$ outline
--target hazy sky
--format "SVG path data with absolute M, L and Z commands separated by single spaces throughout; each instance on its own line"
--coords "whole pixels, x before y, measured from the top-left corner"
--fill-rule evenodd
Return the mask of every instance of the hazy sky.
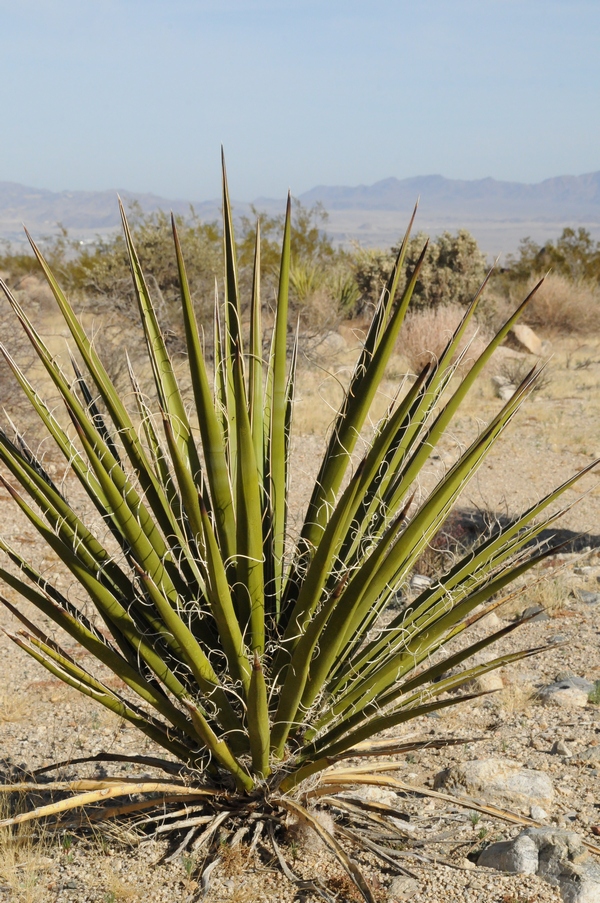
M 219 146 L 225 144 L 232 196 L 242 200 L 283 196 L 289 185 L 296 195 L 318 184 L 369 184 L 382 178 L 432 174 L 468 179 L 486 177 L 532 182 L 560 174 L 580 174 L 600 169 L 600 0 L 265 0 L 0 0 L 0 181 L 14 181 L 55 190 L 124 188 L 201 201 L 219 194 Z

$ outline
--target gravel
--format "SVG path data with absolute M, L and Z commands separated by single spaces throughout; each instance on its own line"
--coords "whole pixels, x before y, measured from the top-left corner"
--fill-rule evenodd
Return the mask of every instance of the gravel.
M 552 650 L 501 670 L 502 689 L 482 698 L 413 722 L 404 733 L 424 739 L 451 736 L 469 736 L 465 746 L 426 750 L 397 759 L 394 775 L 412 785 L 432 788 L 435 774 L 476 759 L 505 758 L 549 776 L 556 792 L 553 800 L 530 808 L 550 825 L 573 831 L 590 844 L 600 841 L 594 830 L 600 822 L 597 793 L 600 764 L 600 707 L 586 700 L 583 706 L 543 704 L 543 690 L 566 675 L 594 683 L 600 679 L 599 631 L 597 601 L 600 572 L 600 538 L 596 535 L 600 505 L 595 477 L 582 480 L 581 490 L 590 490 L 581 504 L 567 513 L 559 527 L 567 538 L 584 532 L 588 552 L 564 552 L 545 563 L 545 574 L 562 588 L 543 609 L 548 618 L 533 620 L 500 642 L 497 654 L 551 642 Z M 165 842 L 130 836 L 123 827 L 113 827 L 82 835 L 42 836 L 0 867 L 0 901 L 89 903 L 197 901 L 200 897 L 203 860 L 160 863 L 167 849 Z M 413 877 L 393 884 L 394 875 L 365 856 L 361 860 L 378 901 L 412 899 L 425 903 L 559 903 L 560 891 L 535 875 L 510 875 L 474 865 L 482 850 L 492 842 L 511 840 L 522 828 L 438 799 L 417 796 L 398 800 L 412 838 L 406 849 L 435 861 L 406 860 Z M 152 743 L 53 678 L 1 634 L 0 654 L 5 665 L 0 676 L 0 755 L 5 774 L 13 776 L 53 762 L 102 752 L 154 753 Z M 591 460 L 581 441 L 575 451 L 566 425 L 590 412 L 591 401 L 580 397 L 568 400 L 556 390 L 550 397 L 535 397 L 518 427 L 505 437 L 461 500 L 463 509 L 514 512 Z M 295 890 L 264 851 L 254 856 L 243 846 L 236 850 L 224 850 L 214 871 L 205 903 L 221 901 L 293 901 Z M 327 876 L 341 898 L 354 899 L 342 871 L 323 848 L 305 840 L 281 846 L 287 861 L 305 880 Z M 451 460 L 454 449 L 464 445 L 479 427 L 479 418 L 497 412 L 500 402 L 489 391 L 464 415 L 422 482 L 433 481 Z M 321 437 L 306 435 L 295 441 L 294 504 L 298 513 L 305 504 L 322 447 Z M 2 490 L 3 536 L 30 551 L 45 568 L 51 567 L 30 528 L 20 521 Z M 62 776 L 111 773 L 142 774 L 140 766 L 66 767 Z M 520 611 L 541 602 L 526 592 L 519 601 Z M 1 609 L 0 627 L 15 629 L 10 615 Z M 501 622 L 520 613 L 514 608 L 497 612 Z M 471 632 L 483 636 L 486 628 L 478 624 Z M 572 502 L 578 493 L 570 491 L 565 499 Z M 66 590 L 69 578 L 58 574 Z

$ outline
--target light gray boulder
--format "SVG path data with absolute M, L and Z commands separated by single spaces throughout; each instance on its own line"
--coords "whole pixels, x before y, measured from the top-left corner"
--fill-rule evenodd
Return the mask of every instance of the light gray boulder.
M 560 889 L 564 903 L 600 903 L 600 865 L 591 858 L 577 833 L 547 827 L 527 829 L 512 840 L 493 844 L 484 850 L 478 860 L 478 865 L 511 873 L 536 874 Z
M 434 787 L 461 792 L 501 806 L 518 809 L 528 813 L 533 805 L 544 807 L 551 803 L 554 797 L 554 790 L 551 779 L 544 772 L 523 768 L 521 763 L 507 759 L 488 758 L 455 765 L 437 774 L 434 780 Z
M 572 676 L 555 682 L 543 688 L 538 695 L 540 700 L 546 704 L 562 706 L 568 708 L 578 708 L 585 707 L 588 703 L 588 696 L 595 688 L 595 684 L 583 678 Z
M 478 866 L 486 867 L 506 872 L 533 875 L 537 873 L 539 862 L 539 856 L 538 849 L 533 839 L 523 833 L 513 840 L 494 843 L 482 851 L 477 862 Z

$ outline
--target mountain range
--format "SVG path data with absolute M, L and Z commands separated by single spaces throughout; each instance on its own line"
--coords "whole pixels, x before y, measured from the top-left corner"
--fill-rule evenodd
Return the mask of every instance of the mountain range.
M 528 235 L 540 242 L 557 237 L 565 226 L 583 227 L 600 239 L 600 175 L 599 171 L 579 176 L 560 176 L 532 184 L 496 180 L 491 178 L 476 180 L 458 180 L 432 175 L 400 179 L 390 177 L 372 185 L 346 186 L 318 186 L 300 195 L 299 199 L 306 207 L 320 202 L 329 215 L 326 228 L 335 242 L 345 244 L 355 241 L 371 246 L 392 244 L 402 232 L 416 200 L 421 199 L 416 227 L 433 235 L 447 229 L 467 228 L 473 233 L 485 251 L 494 254 L 516 250 L 520 238 Z M 90 241 L 98 234 L 107 235 L 119 228 L 119 217 L 115 191 L 68 191 L 54 192 L 9 182 L 0 182 L 0 238 L 17 244 L 22 241 L 22 222 L 37 236 L 55 234 L 61 225 L 80 241 Z M 190 212 L 190 201 L 166 199 L 157 195 L 118 191 L 127 206 L 136 201 L 146 213 L 161 209 L 183 214 Z M 220 217 L 220 201 L 209 200 L 191 204 L 202 220 L 212 220 Z M 284 200 L 258 198 L 254 203 L 257 208 L 272 214 L 283 210 Z M 249 212 L 249 203 L 233 203 L 237 215 Z

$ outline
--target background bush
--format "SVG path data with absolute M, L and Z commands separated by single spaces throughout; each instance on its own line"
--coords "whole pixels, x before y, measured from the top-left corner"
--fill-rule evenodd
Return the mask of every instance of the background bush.
M 392 267 L 397 248 L 335 248 L 326 231 L 327 213 L 320 204 L 308 208 L 293 201 L 290 321 L 299 323 L 303 341 L 337 327 L 341 320 L 362 317 L 376 305 Z M 485 329 L 496 329 L 509 310 L 531 287 L 537 278 L 552 270 L 548 279 L 523 319 L 538 330 L 583 333 L 595 327 L 600 301 L 600 246 L 585 229 L 565 228 L 558 239 L 541 246 L 528 237 L 522 240 L 517 254 L 508 257 L 505 267 L 494 275 L 477 317 Z M 123 317 L 133 324 L 137 316 L 125 246 L 121 234 L 101 239 L 91 248 L 72 241 L 64 228 L 57 237 L 45 241 L 45 252 L 55 272 L 77 301 L 99 317 L 104 329 L 126 328 Z M 454 312 L 433 315 L 413 324 L 415 334 L 431 336 L 429 351 L 435 355 L 442 339 L 433 335 L 449 318 L 454 322 L 457 310 L 469 304 L 487 273 L 488 264 L 474 237 L 463 228 L 455 233 L 446 231 L 431 241 L 413 295 L 413 311 L 432 311 L 444 305 L 454 306 Z M 176 303 L 178 286 L 176 266 L 172 260 L 169 217 L 162 211 L 146 214 L 134 205 L 131 214 L 133 236 L 172 350 L 181 347 L 181 331 Z M 221 226 L 215 222 L 202 222 L 192 207 L 188 215 L 177 219 L 195 310 L 208 338 L 212 332 L 212 306 L 215 286 L 221 280 L 223 252 Z M 240 265 L 239 276 L 241 292 L 248 297 L 252 275 L 254 239 L 257 218 L 261 227 L 261 278 L 265 311 L 273 310 L 284 216 L 272 216 L 252 207 L 250 214 L 239 219 L 236 235 Z M 12 287 L 25 292 L 35 301 L 36 284 L 28 285 L 28 277 L 37 271 L 32 255 L 7 249 L 0 256 L 0 266 Z M 421 232 L 409 242 L 406 273 L 414 267 L 428 236 Z M 424 349 L 410 350 L 409 358 L 414 362 Z

